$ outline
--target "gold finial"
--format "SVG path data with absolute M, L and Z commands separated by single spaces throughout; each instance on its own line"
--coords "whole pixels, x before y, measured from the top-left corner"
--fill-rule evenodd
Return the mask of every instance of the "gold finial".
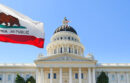
M 69 22 L 66 17 L 64 17 L 63 24 L 64 25 L 68 25 L 68 21 Z

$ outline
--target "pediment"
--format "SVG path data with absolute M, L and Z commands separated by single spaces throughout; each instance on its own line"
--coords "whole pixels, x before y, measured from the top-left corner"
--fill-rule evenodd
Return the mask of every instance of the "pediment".
M 44 57 L 37 60 L 38 61 L 59 61 L 57 62 L 62 61 L 93 61 L 87 58 L 82 56 L 70 55 L 64 54 L 66 55 L 56 55 Z

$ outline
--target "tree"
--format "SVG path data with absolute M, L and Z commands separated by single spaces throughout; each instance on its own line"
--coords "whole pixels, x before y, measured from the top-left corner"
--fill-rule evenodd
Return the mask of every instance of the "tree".
M 32 75 L 31 77 L 26 80 L 26 83 L 36 83 L 36 81 L 33 77 Z
M 109 79 L 107 75 L 106 76 L 105 72 L 101 72 L 101 73 L 97 79 L 97 83 L 109 83 Z
M 25 83 L 25 81 L 23 77 L 21 77 L 18 73 L 17 76 L 15 80 L 15 83 Z

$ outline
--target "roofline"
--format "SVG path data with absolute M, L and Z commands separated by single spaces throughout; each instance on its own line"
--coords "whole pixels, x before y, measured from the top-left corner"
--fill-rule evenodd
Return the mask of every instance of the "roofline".
M 48 56 L 42 56 L 34 60 L 34 62 L 35 62 L 47 59 L 48 58 L 54 57 L 58 56 L 68 55 L 68 56 L 73 55 L 73 56 L 83 58 L 89 61 L 96 61 L 97 63 L 97 60 L 91 60 L 84 56 L 77 56 L 74 54 L 67 53 L 63 53 L 62 55 L 61 54 L 57 54 Z
M 130 67 L 130 63 L 99 63 L 95 66 L 98 67 Z
M 11 63 L 7 64 L 9 63 L 0 63 L 0 67 L 36 67 L 36 65 L 34 63 L 30 64 L 31 63 L 27 64 L 29 63 L 25 63 L 23 64 L 24 63 L 20 64 L 14 63 L 15 64 Z
M 98 63 L 96 66 L 97 68 L 104 67 L 130 67 L 130 63 Z M 0 67 L 36 67 L 36 65 L 34 63 L 30 64 L 26 63 L 22 64 L 12 64 L 8 63 L 10 64 L 6 63 L 0 63 Z

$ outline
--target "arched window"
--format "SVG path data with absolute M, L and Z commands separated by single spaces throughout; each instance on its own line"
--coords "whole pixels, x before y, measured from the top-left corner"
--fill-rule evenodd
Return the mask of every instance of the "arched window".
M 26 74 L 26 78 L 27 80 L 30 76 L 30 74 Z
M 61 36 L 61 41 L 63 39 Z
M 113 82 L 115 79 L 115 75 L 113 73 L 112 78 Z
M 75 73 L 75 79 L 78 79 L 78 73 Z
M 50 79 L 50 73 L 48 73 L 48 79 Z
M 68 37 L 68 40 L 70 40 L 70 37 Z
M 81 78 L 84 79 L 84 75 L 85 74 L 81 73 Z
M 0 76 L 0 82 L 3 78 L 3 75 L 1 73 Z
M 54 77 L 52 78 L 56 79 L 56 73 L 54 73 Z
M 11 75 L 9 73 L 8 77 L 8 81 L 12 80 L 11 79 Z
M 124 80 L 124 75 L 121 75 L 121 80 Z
M 77 49 L 75 49 L 75 54 L 77 54 Z
M 62 53 L 62 48 L 61 46 L 60 53 Z
M 4 75 L 0 74 L 0 81 L 3 80 L 3 76 Z
M 69 46 L 69 53 L 71 53 L 71 48 Z

